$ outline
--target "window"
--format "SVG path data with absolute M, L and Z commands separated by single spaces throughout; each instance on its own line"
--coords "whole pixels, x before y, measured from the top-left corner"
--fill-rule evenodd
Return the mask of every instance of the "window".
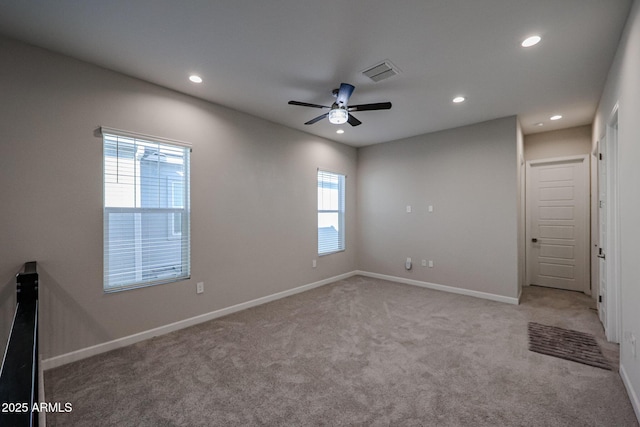
M 345 215 L 345 176 L 335 173 L 318 170 L 318 254 L 323 255 L 345 250 L 345 233 L 344 229 Z
M 190 198 L 189 194 L 190 174 L 190 148 L 177 143 L 153 140 L 156 138 L 102 128 L 104 157 L 104 290 L 108 292 L 182 280 L 190 277 Z

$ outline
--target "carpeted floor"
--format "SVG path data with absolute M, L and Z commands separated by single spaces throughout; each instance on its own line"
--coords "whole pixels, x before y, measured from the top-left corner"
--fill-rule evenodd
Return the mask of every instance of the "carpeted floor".
M 515 306 L 358 276 L 339 282 L 46 372 L 45 385 L 47 401 L 73 403 L 72 413 L 47 415 L 48 426 L 217 426 L 278 425 L 531 426 L 638 426 L 636 418 L 618 373 L 528 351 L 527 324 L 532 321 L 593 334 L 609 360 L 617 358 L 617 345 L 606 343 L 590 297 L 572 292 L 533 287 L 525 288 L 521 305 Z

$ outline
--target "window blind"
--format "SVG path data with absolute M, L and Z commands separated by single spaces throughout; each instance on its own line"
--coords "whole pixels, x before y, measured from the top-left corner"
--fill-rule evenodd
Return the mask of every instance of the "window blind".
M 345 250 L 345 176 L 340 174 L 326 171 L 318 170 L 318 254 L 322 255 Z
M 190 147 L 138 138 L 130 132 L 118 134 L 103 127 L 104 187 L 104 291 L 113 291 L 170 282 L 190 278 Z

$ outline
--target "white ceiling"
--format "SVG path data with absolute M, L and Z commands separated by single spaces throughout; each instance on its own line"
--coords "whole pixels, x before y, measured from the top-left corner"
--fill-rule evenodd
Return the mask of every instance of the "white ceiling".
M 355 146 L 362 146 L 518 114 L 525 134 L 591 123 L 632 0 L 314 0 L 181 0 L 0 0 L 0 33 L 284 125 Z M 350 104 L 392 101 L 392 110 L 360 112 L 354 115 L 364 123 L 360 127 L 341 126 L 346 132 L 339 136 L 327 119 L 310 126 L 302 125 L 323 111 L 286 104 L 290 100 L 332 105 L 331 91 L 343 81 L 357 86 Z M 402 70 L 400 74 L 377 84 L 367 79 L 360 71 L 387 58 Z M 544 38 L 536 47 L 524 49 L 519 44 L 526 36 L 536 33 Z M 205 82 L 197 86 L 186 79 L 191 72 L 201 75 Z M 464 104 L 452 104 L 451 99 L 460 93 L 468 98 Z M 550 123 L 549 116 L 562 113 L 564 119 Z

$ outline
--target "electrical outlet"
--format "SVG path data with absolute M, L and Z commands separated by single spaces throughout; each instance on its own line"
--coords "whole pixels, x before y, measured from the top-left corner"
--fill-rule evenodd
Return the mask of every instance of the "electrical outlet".
M 429 260 L 428 262 L 428 266 L 429 268 L 433 268 L 434 266 L 434 264 L 432 260 Z
M 317 263 L 315 259 L 313 259 L 312 262 L 312 267 L 315 268 L 317 267 Z
M 427 260 L 425 260 L 423 259 L 421 263 L 422 266 L 425 267 L 427 266 Z
M 428 206 L 428 211 L 429 213 L 433 213 L 433 206 L 431 205 Z
M 198 282 L 196 288 L 197 295 L 198 294 L 202 294 L 204 291 L 204 283 L 202 282 Z

